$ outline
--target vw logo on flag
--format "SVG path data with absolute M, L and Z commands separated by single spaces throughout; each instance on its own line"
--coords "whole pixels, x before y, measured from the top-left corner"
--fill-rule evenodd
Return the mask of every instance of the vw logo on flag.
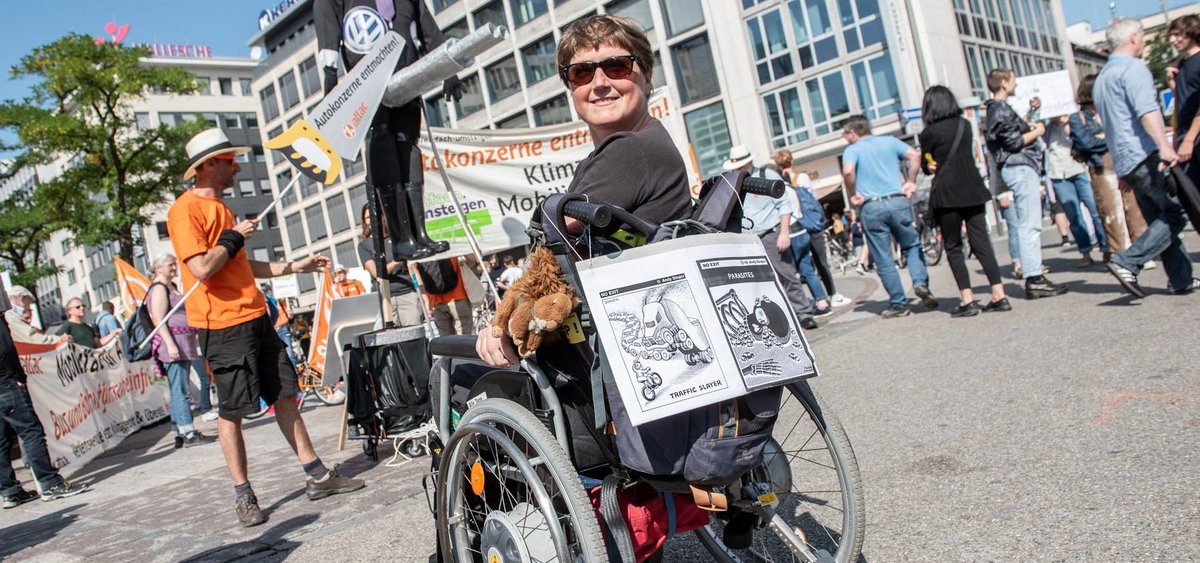
M 379 13 L 370 7 L 360 6 L 350 10 L 344 17 L 342 39 L 344 45 L 349 51 L 361 55 L 368 53 L 377 41 L 384 36 L 388 28 L 387 24 Z

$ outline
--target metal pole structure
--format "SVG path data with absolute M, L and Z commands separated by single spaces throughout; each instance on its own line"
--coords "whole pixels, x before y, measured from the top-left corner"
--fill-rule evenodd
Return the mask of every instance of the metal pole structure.
M 155 327 L 146 338 L 131 349 L 132 352 L 139 350 L 157 334 L 167 323 L 170 317 L 175 314 L 194 293 L 198 288 L 201 282 L 197 281 L 178 302 L 163 318 Z M 260 222 L 294 187 L 302 175 L 297 173 L 280 194 L 256 217 L 255 221 Z

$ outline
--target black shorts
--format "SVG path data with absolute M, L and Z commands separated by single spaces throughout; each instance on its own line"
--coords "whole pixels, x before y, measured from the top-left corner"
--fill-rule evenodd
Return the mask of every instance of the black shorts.
M 295 369 L 287 355 L 284 344 L 267 316 L 263 316 L 225 329 L 199 329 L 200 347 L 214 377 L 218 395 L 219 417 L 232 421 L 260 411 L 259 396 L 271 406 L 281 398 L 293 398 L 298 391 L 298 379 Z

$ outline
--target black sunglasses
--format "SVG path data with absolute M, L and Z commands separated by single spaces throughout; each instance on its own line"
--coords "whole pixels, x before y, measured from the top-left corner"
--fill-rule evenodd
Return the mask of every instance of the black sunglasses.
M 626 79 L 633 73 L 635 62 L 640 62 L 636 56 L 630 55 L 613 57 L 599 61 L 575 63 L 560 68 L 560 74 L 565 83 L 574 86 L 580 86 L 588 84 L 593 80 L 597 68 L 601 69 L 609 79 Z

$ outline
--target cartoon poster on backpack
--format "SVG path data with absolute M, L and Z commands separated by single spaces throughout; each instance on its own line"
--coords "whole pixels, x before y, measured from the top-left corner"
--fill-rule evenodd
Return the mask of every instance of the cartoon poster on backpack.
M 636 425 L 741 396 L 755 390 L 777 386 L 817 374 L 813 357 L 760 243 L 756 236 L 721 233 L 663 242 L 577 263 L 579 276 L 608 365 L 632 423 Z

